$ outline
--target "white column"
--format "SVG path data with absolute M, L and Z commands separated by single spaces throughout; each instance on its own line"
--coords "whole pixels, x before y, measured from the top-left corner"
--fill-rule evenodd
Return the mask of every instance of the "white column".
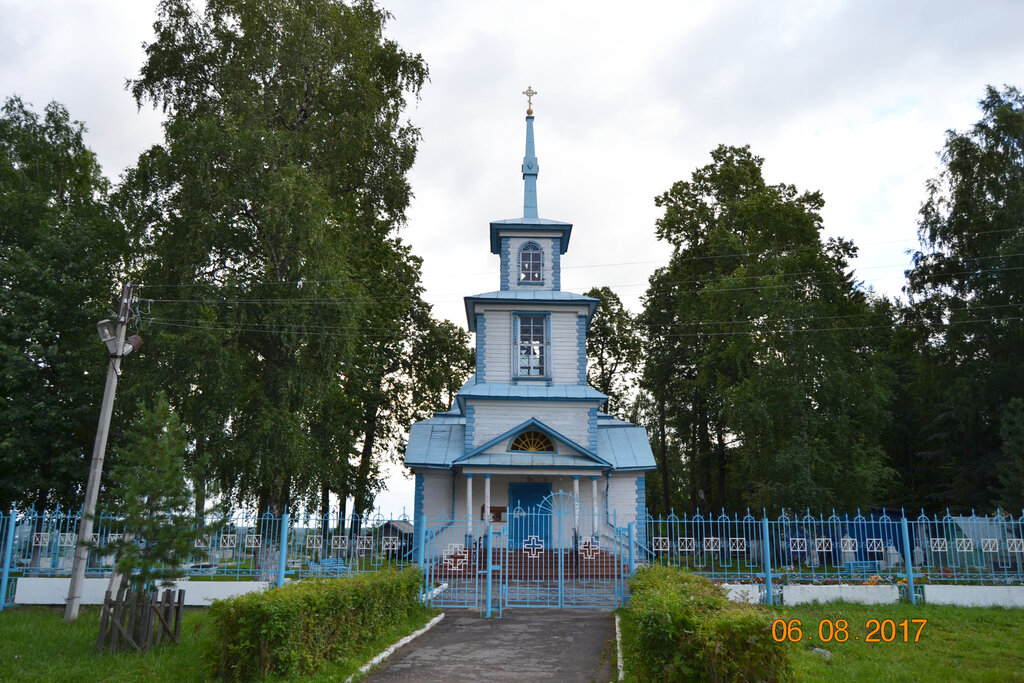
M 490 499 L 490 494 L 491 474 L 484 474 L 484 514 L 483 516 L 485 525 L 490 522 Z
M 598 485 L 597 487 L 598 476 L 594 476 L 590 476 L 591 484 L 592 508 L 592 536 L 597 537 L 598 535 L 598 523 L 599 519 L 598 514 Z
M 578 536 L 579 522 L 579 512 L 580 508 L 579 501 L 580 490 L 579 485 L 580 476 L 576 475 L 572 476 L 573 484 L 574 508 L 574 531 Z
M 468 520 L 472 520 L 472 484 L 473 474 L 466 474 L 466 515 Z

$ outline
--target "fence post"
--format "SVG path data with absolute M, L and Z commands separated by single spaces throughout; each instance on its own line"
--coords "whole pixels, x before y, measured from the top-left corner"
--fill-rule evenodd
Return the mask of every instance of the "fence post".
M 493 566 L 493 555 L 492 551 L 493 545 L 493 526 L 488 523 L 487 530 L 486 551 L 487 555 L 486 592 L 486 599 L 485 618 L 491 618 L 492 604 L 492 588 Z
M 280 525 L 281 529 L 280 538 L 279 565 L 278 568 L 277 587 L 283 586 L 285 575 L 287 555 L 288 539 L 289 515 L 286 509 L 281 518 Z
M 916 600 L 913 579 L 913 575 L 912 554 L 910 546 L 910 540 L 907 520 L 904 513 L 901 518 L 901 522 L 904 551 L 904 560 L 906 572 L 908 595 L 912 605 L 916 605 Z
M 771 546 L 769 538 L 769 525 L 767 517 L 762 517 L 762 552 L 764 565 L 765 579 L 766 595 L 767 605 L 774 605 L 771 565 L 771 559 L 770 550 Z
M 16 508 L 12 505 L 6 527 L 7 529 L 4 546 L 2 577 L 0 580 L 0 611 L 3 610 L 6 602 L 9 583 L 9 578 L 13 552 L 14 539 L 17 517 Z M 2 520 L 2 513 L 0 513 L 0 520 Z
M 635 564 L 636 560 L 635 553 L 635 522 L 630 522 L 628 525 L 629 564 L 629 576 L 632 576 L 635 572 Z

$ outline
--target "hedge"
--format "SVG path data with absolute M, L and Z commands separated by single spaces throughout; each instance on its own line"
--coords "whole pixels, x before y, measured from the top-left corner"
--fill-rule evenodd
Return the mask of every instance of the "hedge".
M 296 677 L 314 672 L 325 663 L 344 657 L 381 634 L 388 628 L 422 608 L 419 598 L 423 577 L 419 568 L 407 568 L 401 571 L 388 570 L 335 579 L 310 579 L 258 593 L 250 593 L 228 600 L 214 602 L 210 610 L 216 635 L 214 649 L 210 656 L 213 673 L 224 680 L 245 681 L 269 677 Z
M 783 681 L 792 679 L 791 654 L 787 643 L 776 643 L 771 634 L 772 617 L 757 606 L 730 603 L 721 589 L 709 580 L 673 567 L 654 567 L 639 569 L 630 585 L 632 594 L 629 604 L 622 611 L 624 649 L 630 669 L 642 681 Z

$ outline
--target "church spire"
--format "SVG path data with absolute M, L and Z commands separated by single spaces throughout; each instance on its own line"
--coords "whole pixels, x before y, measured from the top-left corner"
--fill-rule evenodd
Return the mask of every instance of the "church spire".
M 539 167 L 534 148 L 532 97 L 538 93 L 528 86 L 527 90 L 522 93 L 528 97 L 528 106 L 526 120 L 527 127 L 526 134 L 526 148 L 522 168 L 524 183 L 524 218 L 538 218 L 537 195 L 536 181 Z

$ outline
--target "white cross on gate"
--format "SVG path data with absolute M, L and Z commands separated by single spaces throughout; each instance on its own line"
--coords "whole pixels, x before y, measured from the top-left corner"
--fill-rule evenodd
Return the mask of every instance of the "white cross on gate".
M 452 543 L 447 546 L 443 556 L 444 565 L 447 570 L 455 572 L 461 571 L 465 568 L 467 561 L 467 555 L 462 544 Z
M 537 535 L 529 535 L 523 544 L 523 549 L 527 551 L 526 554 L 529 558 L 536 559 L 544 549 L 545 545 L 543 539 Z
M 399 540 L 397 536 L 387 536 L 382 539 L 382 551 L 393 551 L 398 550 L 399 546 Z
M 600 539 L 596 537 L 585 537 L 580 541 L 579 548 L 579 554 L 586 559 L 591 560 L 595 559 L 600 553 Z

